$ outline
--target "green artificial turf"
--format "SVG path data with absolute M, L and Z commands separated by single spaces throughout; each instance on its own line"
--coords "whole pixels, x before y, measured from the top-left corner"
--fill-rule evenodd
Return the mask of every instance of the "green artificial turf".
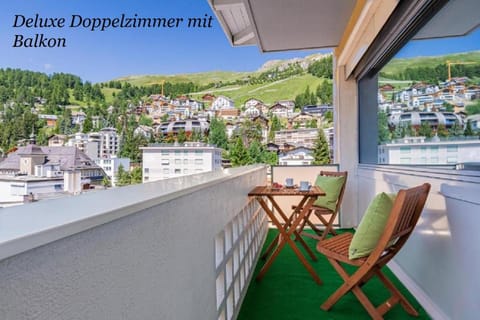
M 311 276 L 298 259 L 291 248 L 287 244 L 259 283 L 253 277 L 239 313 L 238 320 L 251 320 L 260 319 L 264 320 L 273 319 L 279 320 L 286 319 L 290 320 L 297 319 L 301 320 L 316 319 L 370 319 L 369 315 L 354 295 L 349 293 L 341 298 L 328 312 L 320 309 L 320 305 L 344 282 L 326 259 L 315 250 L 318 259 L 315 263 L 303 252 L 324 283 L 318 286 Z M 387 268 L 384 272 L 402 292 L 419 313 L 420 317 L 413 317 L 408 315 L 398 303 L 397 305 L 385 315 L 385 319 L 429 319 L 428 315 L 413 297 Z M 391 295 L 376 276 L 361 288 L 372 302 L 376 306 L 382 303 Z M 274 229 L 270 229 L 268 233 L 264 249 L 278 232 Z M 305 238 L 311 248 L 315 248 L 316 240 Z M 254 276 L 258 273 L 263 264 L 263 260 L 258 261 Z M 348 268 L 351 272 L 355 268 Z

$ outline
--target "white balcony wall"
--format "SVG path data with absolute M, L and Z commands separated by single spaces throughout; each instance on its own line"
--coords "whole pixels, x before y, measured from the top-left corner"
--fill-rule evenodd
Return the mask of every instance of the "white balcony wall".
M 480 312 L 479 296 L 480 288 L 480 279 L 477 274 L 480 269 L 480 234 L 478 230 L 480 223 L 480 178 L 476 172 L 406 167 L 374 166 L 360 165 L 358 169 L 359 211 L 359 219 L 375 194 L 382 191 L 391 192 L 428 182 L 432 185 L 425 209 L 414 232 L 404 247 L 389 266 L 416 297 L 433 319 L 477 319 Z
M 252 166 L 161 181 L 91 193 L 0 210 L 0 318 L 16 320 L 29 319 L 187 319 L 231 319 L 236 317 L 266 235 L 267 223 L 264 214 L 254 200 L 247 197 L 248 192 L 256 185 L 264 184 L 266 179 L 266 166 Z

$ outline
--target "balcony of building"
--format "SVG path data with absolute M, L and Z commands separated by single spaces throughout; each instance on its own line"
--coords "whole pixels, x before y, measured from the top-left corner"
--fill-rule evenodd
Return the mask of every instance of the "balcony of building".
M 73 197 L 46 201 L 0 210 L 0 319 L 232 319 L 238 316 L 268 231 L 268 222 L 264 213 L 247 194 L 254 186 L 267 183 L 267 167 L 253 166 L 83 194 Z M 479 208 L 480 176 L 477 171 L 457 170 L 453 167 L 377 166 L 377 135 L 374 117 L 377 111 L 377 72 L 388 59 L 423 27 L 428 27 L 419 36 L 428 37 L 460 34 L 478 25 L 478 3 L 474 0 L 443 1 L 439 0 L 405 1 L 388 0 L 328 1 L 301 0 L 291 7 L 280 1 L 224 0 L 210 2 L 232 45 L 256 44 L 264 51 L 334 47 L 334 119 L 335 125 L 334 158 L 340 169 L 350 173 L 338 226 L 345 228 L 356 228 L 366 207 L 375 194 L 382 191 L 392 192 L 426 182 L 431 183 L 432 188 L 419 224 L 404 248 L 389 265 L 392 272 L 413 296 L 428 316 L 435 319 L 476 319 L 480 313 L 478 301 L 480 281 L 476 273 L 480 269 Z M 241 17 L 241 21 L 230 21 L 235 17 Z M 335 319 L 334 311 L 327 316 Z
M 287 246 L 260 283 L 253 280 L 259 256 L 268 233 L 272 233 L 266 216 L 254 199 L 246 196 L 254 186 L 266 184 L 268 167 L 257 165 L 88 193 L 73 197 L 42 201 L 0 211 L 0 313 L 3 319 L 232 319 L 252 319 L 280 315 L 279 319 L 291 319 L 300 314 L 303 319 L 315 319 L 321 315 L 340 320 L 353 310 L 359 313 L 358 318 L 369 318 L 354 297 L 346 298 L 340 306 L 327 313 L 319 308 L 322 301 L 338 286 L 340 279 L 324 259 L 312 264 L 325 284 L 319 286 L 315 283 Z M 401 167 L 362 166 L 357 172 L 359 187 L 356 212 L 363 212 L 374 194 L 381 191 L 391 191 L 428 181 L 432 184 L 432 190 L 421 219 L 408 243 L 389 267 L 420 312 L 422 319 L 473 318 L 478 310 L 477 297 L 478 283 L 475 273 L 479 265 L 475 247 L 478 242 L 475 221 L 479 206 L 477 199 L 480 179 L 462 172 L 453 177 L 454 169 L 430 169 L 421 173 Z M 271 179 L 281 181 L 287 175 L 297 180 L 313 178 L 320 168 L 313 166 L 273 167 Z M 359 218 L 344 206 L 336 225 L 345 227 L 345 221 Z M 398 307 L 389 313 L 390 319 L 403 318 L 408 316 Z M 338 170 L 337 165 L 322 169 Z M 316 244 L 309 240 L 313 249 Z

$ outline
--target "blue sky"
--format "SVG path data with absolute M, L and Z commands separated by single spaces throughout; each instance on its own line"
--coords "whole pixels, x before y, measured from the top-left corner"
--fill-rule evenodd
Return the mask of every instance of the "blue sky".
M 219 70 L 230 71 L 254 71 L 268 60 L 301 57 L 320 51 L 295 51 L 283 53 L 262 54 L 256 46 L 232 48 L 215 18 L 212 28 L 192 30 L 185 27 L 175 29 L 122 29 L 92 32 L 84 29 L 64 28 L 43 29 L 13 28 L 15 14 L 21 14 L 33 18 L 37 12 L 42 17 L 65 17 L 68 23 L 74 13 L 86 17 L 118 17 L 123 13 L 132 16 L 136 13 L 143 17 L 201 17 L 214 14 L 206 0 L 66 0 L 17 0 L 0 2 L 0 68 L 13 67 L 50 73 L 61 72 L 76 74 L 84 80 L 95 82 L 110 80 L 117 77 L 138 74 L 173 74 Z M 11 48 L 16 34 L 34 35 L 36 33 L 43 33 L 50 37 L 63 37 L 67 39 L 67 48 Z
M 105 81 L 127 75 L 150 74 L 173 74 L 219 70 L 232 71 L 254 71 L 268 60 L 301 57 L 320 51 L 294 51 L 282 53 L 261 53 L 256 46 L 232 48 L 215 18 L 212 28 L 198 29 L 194 30 L 183 27 L 176 29 L 113 29 L 102 32 L 69 27 L 36 29 L 32 28 L 13 28 L 14 16 L 20 13 L 30 19 L 38 13 L 40 17 L 57 18 L 65 18 L 68 25 L 72 15 L 77 14 L 86 18 L 97 17 L 115 18 L 124 13 L 127 17 L 136 14 L 141 17 L 200 17 L 213 14 L 206 0 L 38 0 L 0 1 L 0 68 L 12 67 L 50 73 L 59 72 L 71 73 L 79 76 L 84 80 L 95 82 Z M 31 36 L 42 32 L 48 37 L 66 37 L 67 48 L 11 48 L 16 34 Z M 429 55 L 426 48 L 435 54 L 440 54 L 452 49 L 459 48 L 440 43 L 436 45 L 428 45 L 424 41 L 416 43 L 405 53 L 398 56 Z M 478 31 L 473 42 L 477 51 L 480 38 Z

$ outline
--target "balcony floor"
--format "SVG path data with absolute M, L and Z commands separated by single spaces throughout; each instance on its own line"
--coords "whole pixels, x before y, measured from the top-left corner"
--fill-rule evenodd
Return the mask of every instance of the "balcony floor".
M 238 317 L 239 320 L 272 319 L 300 319 L 304 320 L 313 319 L 370 319 L 368 314 L 352 293 L 345 295 L 328 313 L 320 309 L 320 304 L 328 298 L 342 283 L 341 279 L 327 260 L 315 250 L 319 260 L 311 263 L 323 282 L 322 286 L 317 285 L 287 244 L 280 253 L 262 280 L 258 282 L 252 279 Z M 397 305 L 385 315 L 385 319 L 430 319 L 428 315 L 413 297 L 389 270 L 385 270 L 387 275 L 402 292 L 419 313 L 420 317 L 412 317 L 407 314 L 400 305 Z M 374 304 L 378 305 L 389 297 L 389 293 L 376 277 L 363 287 L 364 291 Z M 269 244 L 277 233 L 276 229 L 270 229 L 265 244 Z M 316 241 L 309 238 L 305 238 L 311 249 L 315 247 Z M 254 278 L 264 263 L 261 259 L 256 267 Z

